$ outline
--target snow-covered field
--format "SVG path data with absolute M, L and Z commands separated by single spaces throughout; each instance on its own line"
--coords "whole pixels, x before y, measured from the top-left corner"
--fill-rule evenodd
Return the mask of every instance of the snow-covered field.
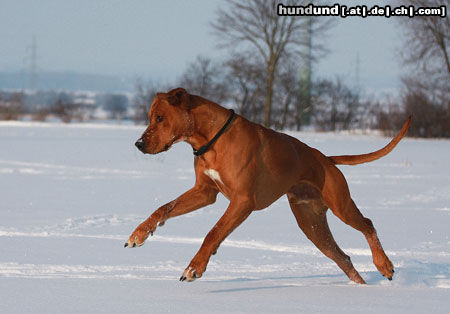
M 282 198 L 265 210 L 253 213 L 222 245 L 217 255 L 213 256 L 203 277 L 192 283 L 177 281 L 199 247 L 203 238 L 226 209 L 227 201 L 222 195 L 215 204 L 188 215 L 169 220 L 142 248 L 124 249 L 123 244 L 135 227 L 154 210 L 191 187 L 194 181 L 192 149 L 184 143 L 175 145 L 169 152 L 156 156 L 144 156 L 132 146 L 144 128 L 132 126 L 71 125 L 1 122 L 0 130 L 0 313 L 173 313 L 262 312 L 280 313 L 345 312 L 374 313 L 449 312 L 450 305 L 450 141 L 404 139 L 392 153 L 381 160 L 365 165 L 340 167 L 346 176 L 354 199 L 362 212 L 374 222 L 384 248 L 396 267 L 393 281 L 386 280 L 375 269 L 368 246 L 362 234 L 347 226 L 329 213 L 330 226 L 337 241 L 347 254 L 368 284 L 364 286 L 351 283 L 338 267 L 315 248 L 297 226 L 286 199 Z M 386 144 L 388 139 L 374 135 L 294 133 L 299 139 L 329 155 L 370 152 Z

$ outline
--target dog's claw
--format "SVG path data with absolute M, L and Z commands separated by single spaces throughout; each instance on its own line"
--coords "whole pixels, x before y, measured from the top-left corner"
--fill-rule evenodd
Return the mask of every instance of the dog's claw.
M 132 248 L 136 247 L 136 243 L 133 243 L 132 247 L 134 247 Z
M 124 245 L 124 249 L 125 248 L 128 246 L 128 242 L 127 241 Z
M 190 266 L 185 270 L 180 279 L 180 281 L 184 281 L 191 282 L 201 277 L 203 275 L 197 273 L 197 270 Z
M 386 278 L 390 281 L 392 281 L 392 277 L 390 277 Z

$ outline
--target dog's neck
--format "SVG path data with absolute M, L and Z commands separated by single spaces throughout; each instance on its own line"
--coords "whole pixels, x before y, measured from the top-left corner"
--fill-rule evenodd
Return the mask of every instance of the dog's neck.
M 190 114 L 192 121 L 191 134 L 185 141 L 188 143 L 196 150 L 210 141 L 224 125 L 230 116 L 230 112 L 228 109 L 224 108 L 217 104 L 198 97 L 199 98 L 198 103 L 190 109 Z

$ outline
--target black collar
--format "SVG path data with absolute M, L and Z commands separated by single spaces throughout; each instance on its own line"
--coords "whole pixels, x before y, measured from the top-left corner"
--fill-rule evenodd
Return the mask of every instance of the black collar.
M 207 152 L 212 144 L 221 136 L 227 127 L 231 122 L 235 114 L 234 110 L 233 109 L 229 109 L 230 113 L 231 113 L 230 116 L 224 125 L 212 139 L 206 144 L 201 147 L 197 150 L 196 151 L 193 147 L 193 154 L 196 156 L 200 156 Z

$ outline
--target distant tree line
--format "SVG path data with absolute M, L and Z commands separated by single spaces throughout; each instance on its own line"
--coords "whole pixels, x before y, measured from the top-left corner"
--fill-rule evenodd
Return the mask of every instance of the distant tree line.
M 23 98 L 24 96 L 22 92 L 14 92 L 10 93 L 0 93 L 0 120 L 16 120 L 20 118 L 24 111 L 24 107 Z
M 239 59 L 222 63 L 213 61 L 209 58 L 200 56 L 189 65 L 177 82 L 169 86 L 159 86 L 153 83 L 145 84 L 140 80 L 136 85 L 136 94 L 133 102 L 135 123 L 147 123 L 149 108 L 157 92 L 166 91 L 176 86 L 184 87 L 192 94 L 196 94 L 225 106 L 232 107 L 240 114 L 254 122 L 264 124 L 264 111 L 266 98 L 263 80 L 263 76 L 258 74 L 265 69 L 256 65 L 250 66 L 238 63 Z M 346 86 L 339 78 L 334 80 L 320 80 L 313 83 L 311 108 L 307 109 L 311 111 L 311 123 L 317 129 L 323 131 L 333 131 L 354 128 L 363 128 L 374 127 L 373 123 L 367 123 L 371 105 L 369 101 L 363 100 L 359 93 Z M 278 129 L 299 129 L 303 126 L 302 119 L 297 119 L 299 107 L 298 103 L 302 101 L 300 75 L 294 67 L 290 67 L 281 75 L 277 78 L 274 90 L 274 98 L 271 111 L 271 127 Z
M 38 92 L 32 95 L 20 92 L 0 93 L 0 119 L 16 119 L 28 114 L 35 120 L 45 120 L 53 116 L 65 122 L 102 118 L 116 120 L 131 119 L 138 123 L 148 123 L 148 111 L 157 92 L 166 91 L 179 86 L 184 87 L 190 92 L 235 109 L 238 113 L 255 122 L 278 129 L 300 129 L 306 126 L 322 131 L 377 128 L 388 134 L 396 133 L 410 114 L 414 116 L 408 135 L 424 137 L 450 137 L 450 63 L 449 59 L 450 17 L 430 17 L 396 18 L 403 31 L 405 40 L 401 54 L 404 70 L 400 97 L 382 101 L 375 101 L 361 94 L 360 89 L 346 84 L 341 78 L 329 79 L 314 78 L 311 82 L 305 81 L 301 74 L 307 65 L 305 59 L 314 64 L 327 53 L 324 43 L 319 40 L 335 22 L 330 18 L 277 16 L 275 7 L 278 1 L 272 0 L 250 0 L 246 1 L 230 0 L 219 10 L 211 26 L 227 56 L 221 60 L 214 60 L 206 56 L 199 56 L 189 64 L 179 78 L 170 84 L 165 85 L 138 80 L 133 98 L 124 94 L 97 94 L 93 98 L 62 92 Z M 435 6 L 448 5 L 450 0 L 398 0 L 400 4 L 419 6 Z M 295 3 L 287 0 L 286 5 Z
M 83 121 L 103 119 L 118 120 L 131 119 L 132 114 L 128 95 L 119 93 L 87 93 L 79 92 L 75 93 L 67 92 L 45 91 L 30 92 L 18 91 L 0 91 L 0 120 L 30 119 L 34 121 L 46 121 L 50 119 L 57 119 L 65 123 L 73 121 Z

